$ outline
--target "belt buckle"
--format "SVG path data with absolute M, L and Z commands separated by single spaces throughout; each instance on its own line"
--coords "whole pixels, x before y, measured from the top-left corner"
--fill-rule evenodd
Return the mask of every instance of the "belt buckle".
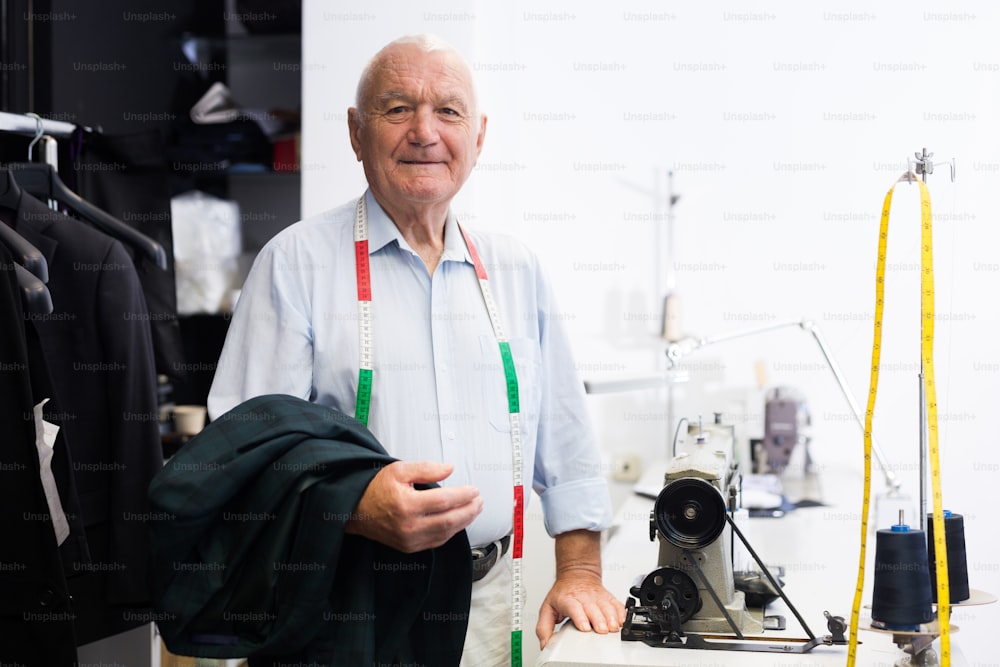
M 499 554 L 496 543 L 491 543 L 482 547 L 475 547 L 470 549 L 470 553 L 472 558 L 473 572 L 473 581 L 477 581 L 485 577 L 493 567 L 499 559 Z

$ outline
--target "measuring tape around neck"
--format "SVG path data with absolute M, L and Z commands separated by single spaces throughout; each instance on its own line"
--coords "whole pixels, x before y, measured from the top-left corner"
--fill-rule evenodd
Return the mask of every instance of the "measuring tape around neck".
M 522 660 L 522 559 L 524 502 L 523 461 L 518 382 L 512 355 L 489 284 L 486 270 L 470 237 L 459 226 L 462 236 L 473 262 L 481 293 L 500 352 L 505 380 L 509 415 L 513 468 L 513 532 L 512 557 L 511 664 L 515 667 L 520 667 Z M 357 290 L 358 294 L 360 366 L 355 418 L 367 427 L 371 403 L 371 393 L 373 381 L 373 328 L 371 278 L 368 249 L 368 222 L 366 200 L 363 194 L 356 204 L 354 236 Z
M 950 598 L 939 458 L 937 408 L 933 358 L 934 324 L 933 238 L 930 197 L 927 185 L 913 175 L 920 188 L 921 217 L 921 352 L 927 413 L 928 450 L 932 482 L 935 567 L 937 587 L 938 621 L 941 643 L 941 667 L 950 667 Z M 859 569 L 852 609 L 848 658 L 848 667 L 855 666 L 858 624 L 864 582 L 871 476 L 872 425 L 876 398 L 881 350 L 887 239 L 892 196 L 897 183 L 890 188 L 885 197 L 881 218 L 876 275 L 876 299 L 870 385 L 864 432 L 864 482 Z

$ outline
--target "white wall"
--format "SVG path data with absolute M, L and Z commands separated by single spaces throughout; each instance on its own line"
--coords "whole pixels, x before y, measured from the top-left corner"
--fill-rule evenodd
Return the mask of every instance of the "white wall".
M 844 2 L 679 3 L 511 2 L 360 2 L 304 2 L 303 215 L 318 212 L 360 194 L 364 179 L 347 143 L 346 114 L 362 64 L 382 45 L 401 34 L 432 31 L 453 43 L 470 60 L 490 122 L 479 166 L 454 206 L 468 224 L 521 236 L 543 257 L 558 290 L 584 375 L 653 373 L 663 368 L 662 345 L 654 336 L 666 271 L 673 270 L 683 303 L 683 331 L 705 337 L 777 320 L 807 317 L 819 323 L 862 406 L 867 396 L 878 219 L 884 195 L 915 151 L 927 146 L 941 162 L 929 181 L 935 210 L 936 364 L 945 506 L 965 514 L 971 586 L 1000 593 L 995 522 L 988 503 L 1000 469 L 993 416 L 1000 394 L 998 217 L 992 187 L 1000 173 L 1000 52 L 995 45 L 1000 23 L 994 3 Z M 712 347 L 686 360 L 693 379 L 677 391 L 681 415 L 733 407 L 734 388 L 755 388 L 759 361 L 769 384 L 788 384 L 805 392 L 816 424 L 815 457 L 862 463 L 861 438 L 822 358 L 809 337 L 793 329 Z M 916 186 L 899 186 L 893 212 L 882 377 L 875 432 L 910 494 L 917 496 L 917 419 L 919 210 Z M 649 462 L 667 447 L 664 390 L 593 398 L 594 415 L 609 462 L 619 452 L 636 452 Z M 1000 619 L 996 605 L 960 611 L 958 641 L 972 665 L 987 659 L 987 635 Z M 666 261 L 664 190 L 669 170 L 678 195 L 673 263 Z M 761 404 L 751 401 L 744 431 L 759 426 Z M 955 157 L 958 179 L 951 184 L 943 160 Z M 693 398 L 717 388 L 728 392 L 719 400 Z M 844 553 L 822 557 L 857 558 L 850 545 Z

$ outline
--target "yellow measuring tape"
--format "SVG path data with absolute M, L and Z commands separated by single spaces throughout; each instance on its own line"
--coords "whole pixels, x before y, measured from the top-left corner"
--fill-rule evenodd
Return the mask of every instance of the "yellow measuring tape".
M 927 413 L 928 451 L 931 469 L 938 611 L 938 622 L 941 640 L 940 665 L 950 667 L 950 634 L 949 629 L 950 605 L 944 521 L 940 475 L 937 410 L 933 358 L 934 326 L 934 301 L 932 220 L 930 198 L 927 186 L 914 175 L 908 174 L 903 180 L 918 183 L 920 190 L 922 235 L 921 240 L 921 352 Z M 848 658 L 848 667 L 853 667 L 856 661 L 858 624 L 864 584 L 871 477 L 872 426 L 878 382 L 881 349 L 887 238 L 891 202 L 896 183 L 887 192 L 883 205 L 879 238 L 876 277 L 876 298 L 870 384 L 864 431 L 864 484 L 859 567 L 851 619 Z

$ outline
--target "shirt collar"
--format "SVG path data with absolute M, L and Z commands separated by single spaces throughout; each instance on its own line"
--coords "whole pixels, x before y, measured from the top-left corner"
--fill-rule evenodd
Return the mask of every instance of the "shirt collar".
M 399 230 L 376 200 L 369 188 L 365 194 L 368 219 L 368 243 L 369 255 L 373 254 L 392 242 L 396 241 L 399 248 L 404 249 L 409 252 L 416 254 L 403 237 Z M 440 261 L 464 261 L 472 265 L 472 260 L 461 234 L 456 216 L 449 208 L 445 228 L 445 248 Z

